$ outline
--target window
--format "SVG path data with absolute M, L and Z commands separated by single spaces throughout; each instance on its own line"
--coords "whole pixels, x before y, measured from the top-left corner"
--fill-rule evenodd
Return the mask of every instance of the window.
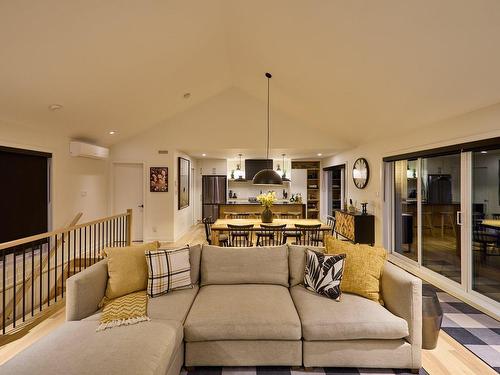
M 47 232 L 49 224 L 48 220 L 49 210 L 49 166 L 51 155 L 39 152 L 1 147 L 0 152 L 0 172 L 2 176 L 2 182 L 0 186 L 1 197 L 0 202 L 0 228 L 0 243 L 9 241 L 41 233 Z

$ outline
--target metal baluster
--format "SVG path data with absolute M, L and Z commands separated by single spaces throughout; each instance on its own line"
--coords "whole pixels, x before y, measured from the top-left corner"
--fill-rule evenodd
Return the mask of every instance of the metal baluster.
M 81 271 L 81 267 L 82 253 L 81 254 L 82 246 L 82 229 L 80 226 L 79 231 L 79 272 Z
M 67 272 L 67 278 L 71 277 L 70 276 L 71 260 L 71 233 L 70 230 L 67 234 L 67 256 L 67 268 L 66 266 Z
M 58 257 L 58 252 L 57 235 L 56 233 L 54 241 L 55 249 L 55 260 L 54 279 L 54 287 L 55 285 L 54 294 L 54 299 L 56 303 L 57 301 L 57 271 L 58 265 L 57 267 Z M 49 249 L 49 258 L 50 256 L 50 247 Z M 50 296 L 50 287 L 49 289 L 49 298 Z
M 92 265 L 93 264 L 94 264 L 96 260 L 97 248 L 97 239 L 96 224 L 93 225 L 94 237 L 92 238 L 94 238 L 93 255 Z
M 85 225 L 84 230 L 84 269 L 86 269 L 87 265 L 87 256 L 86 258 L 87 252 L 87 228 Z
M 73 274 L 76 274 L 76 230 L 71 231 L 73 232 Z
M 22 296 L 22 321 L 25 322 L 25 283 L 26 279 L 25 264 L 26 258 L 25 254 L 26 252 L 26 248 L 27 247 L 23 246 L 23 262 L 22 273 L 23 277 L 22 282 L 23 283 L 22 288 L 23 295 Z
M 35 270 L 34 263 L 34 256 L 35 250 L 34 247 L 31 253 L 32 257 L 31 258 L 32 271 L 31 269 L 31 316 L 34 316 L 34 303 L 35 305 L 34 296 L 34 268 Z
M 6 249 L 5 249 L 3 250 L 2 251 L 2 279 L 3 277 L 2 284 L 2 333 L 5 334 L 6 330 L 5 328 L 6 324 L 5 308 L 6 302 Z
M 63 232 L 61 235 L 62 246 L 61 259 L 62 264 L 61 265 L 61 298 L 65 297 L 64 296 L 64 262 L 65 242 L 65 235 Z M 57 292 L 57 286 L 56 288 L 56 294 Z
M 92 226 L 89 226 L 89 255 L 89 264 L 92 264 L 92 259 L 91 261 L 92 255 Z
M 42 247 L 40 250 L 40 289 L 39 294 L 40 292 L 40 304 L 39 302 L 40 307 L 40 311 L 42 311 L 43 291 L 42 277 L 43 275 L 42 259 L 43 249 L 43 245 L 42 243 Z M 47 269 L 47 290 L 49 290 L 50 265 L 50 257 L 48 258 Z M 50 250 L 50 236 L 47 240 L 47 245 Z
M 99 224 L 100 230 L 99 228 L 100 233 L 100 237 L 101 239 L 100 244 L 99 259 L 103 258 L 102 257 L 102 251 L 104 247 L 104 222 L 103 222 Z
M 13 328 L 17 327 L 16 326 L 16 302 L 15 304 L 16 298 L 16 264 L 17 262 L 16 255 L 17 257 L 16 250 L 14 247 L 13 256 L 13 299 L 14 303 L 13 304 L 13 317 L 12 315 Z

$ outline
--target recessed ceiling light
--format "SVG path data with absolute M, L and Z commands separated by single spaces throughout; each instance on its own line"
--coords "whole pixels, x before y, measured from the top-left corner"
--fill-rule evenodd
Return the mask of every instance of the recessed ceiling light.
M 317 156 L 320 157 L 322 156 L 322 153 L 318 153 Z
M 481 151 L 481 154 L 487 154 L 487 151 Z
M 191 93 L 188 92 L 184 94 L 183 97 L 185 99 L 189 99 L 191 97 Z
M 59 104 L 52 104 L 47 108 L 51 111 L 55 111 L 59 110 L 63 108 L 63 106 Z
M 202 157 L 205 157 L 206 155 L 206 153 L 204 153 L 203 152 Z
M 110 132 L 109 130 L 109 135 L 115 135 L 116 133 L 116 131 L 112 130 Z

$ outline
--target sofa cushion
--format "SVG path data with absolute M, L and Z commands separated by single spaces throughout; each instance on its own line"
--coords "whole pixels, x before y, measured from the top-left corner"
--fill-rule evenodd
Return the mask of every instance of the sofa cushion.
M 105 294 L 105 298 L 112 299 L 134 292 L 146 289 L 147 284 L 148 272 L 145 255 L 145 251 L 151 250 L 155 250 L 159 247 L 159 242 L 153 242 L 145 244 L 125 247 L 105 248 L 103 251 L 107 259 L 108 267 L 108 280 Z
M 326 244 L 326 250 L 328 254 L 346 254 L 346 259 L 343 278 L 342 277 L 341 288 L 343 292 L 352 293 L 368 298 L 374 301 L 378 301 L 383 304 L 380 292 L 380 280 L 387 257 L 387 252 L 384 248 L 374 247 L 366 245 L 353 244 L 346 241 L 341 241 L 331 236 L 327 236 L 325 240 Z
M 190 247 L 190 254 L 191 276 L 191 282 L 194 286 L 195 285 L 199 283 L 200 273 L 200 267 L 201 255 L 202 245 L 198 244 L 197 245 L 191 246 Z
M 196 285 L 191 289 L 175 290 L 156 298 L 152 298 L 148 299 L 147 315 L 154 320 L 158 319 L 165 320 L 171 320 L 183 323 L 185 320 L 189 311 L 198 291 L 199 287 Z M 100 321 L 101 312 L 98 312 L 84 319 L 84 321 Z
M 190 272 L 190 260 L 189 247 L 185 247 L 180 249 L 170 250 L 163 249 L 152 251 L 146 251 L 145 256 L 148 269 L 147 293 L 149 297 L 155 298 L 177 289 L 192 288 Z
M 113 375 L 130 374 L 161 375 L 165 374 L 174 355 L 182 343 L 183 337 L 182 327 L 180 323 L 171 321 L 153 321 L 97 332 L 95 322 L 74 321 L 64 323 L 62 326 L 33 344 L 6 363 L 0 369 L 0 373 L 5 374 L 28 375 L 36 374 L 41 375 L 63 374 L 68 375 L 87 375 L 102 374 Z
M 289 245 L 289 275 L 290 279 L 289 282 L 291 287 L 298 285 L 303 283 L 304 279 L 305 266 L 306 262 L 306 257 L 305 253 L 306 249 L 310 249 L 314 251 L 320 252 L 324 252 L 324 247 L 305 246 L 295 245 Z
M 185 341 L 189 342 L 223 340 L 301 340 L 301 327 L 299 318 L 288 289 L 282 286 L 273 285 L 247 284 L 245 285 L 209 285 L 201 288 L 189 313 L 184 326 L 185 336 Z
M 204 244 L 201 259 L 201 285 L 248 284 L 274 284 L 288 287 L 288 249 L 286 245 L 274 247 L 268 247 L 228 248 L 206 245 Z
M 290 291 L 301 321 L 304 339 L 310 341 L 346 340 L 365 339 L 399 339 L 408 336 L 408 324 L 405 320 L 394 315 L 378 303 L 357 295 L 343 293 L 341 301 L 337 302 L 328 298 L 306 290 L 302 285 L 293 287 Z
M 201 244 L 197 244 L 189 247 L 190 260 L 191 270 L 190 275 L 191 273 L 191 282 L 194 286 L 199 283 L 200 270 L 200 266 L 202 246 Z M 174 250 L 179 248 L 175 246 L 169 246 L 162 244 L 159 249 L 170 250 Z

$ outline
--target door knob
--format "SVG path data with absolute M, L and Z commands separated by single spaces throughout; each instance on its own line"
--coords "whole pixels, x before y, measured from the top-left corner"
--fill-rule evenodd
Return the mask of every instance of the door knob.
M 137 207 L 141 208 L 144 208 L 144 205 L 142 204 Z

